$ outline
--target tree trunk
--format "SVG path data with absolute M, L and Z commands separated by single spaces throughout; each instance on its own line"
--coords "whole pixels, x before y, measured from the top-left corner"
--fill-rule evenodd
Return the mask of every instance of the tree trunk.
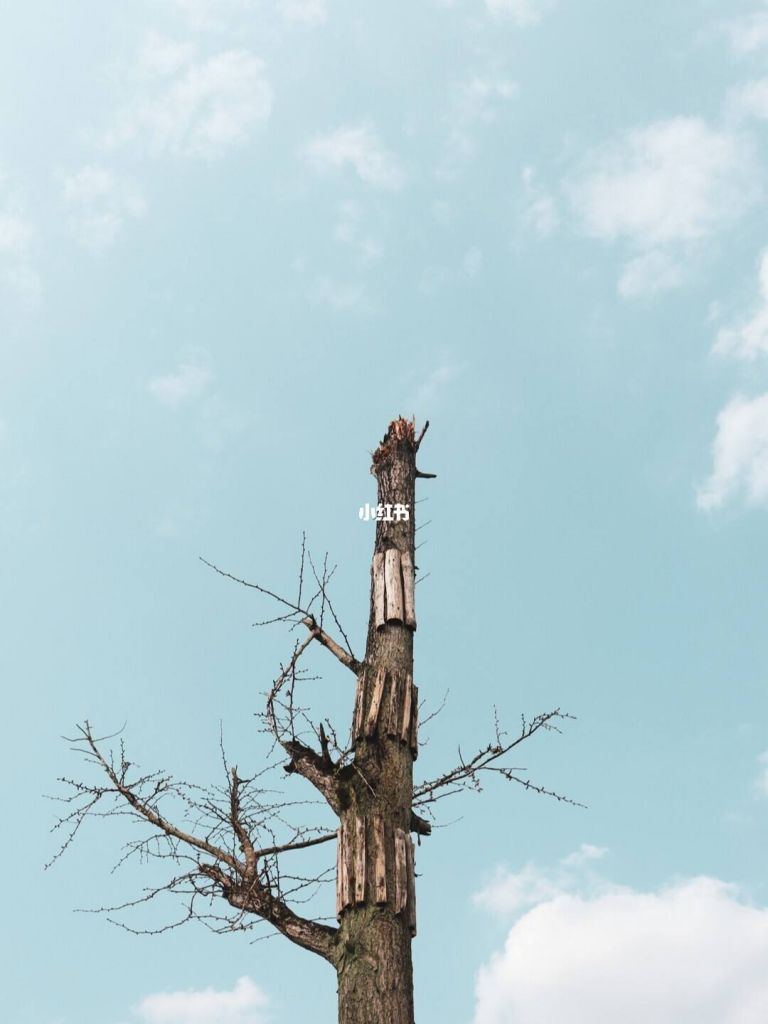
M 373 458 L 372 472 L 378 481 L 378 502 L 392 518 L 377 521 L 372 569 L 370 614 L 364 667 L 358 678 L 354 721 L 355 759 L 339 830 L 337 885 L 337 912 L 340 923 L 337 963 L 340 1024 L 414 1024 L 411 944 L 415 929 L 414 847 L 410 837 L 414 758 L 417 753 L 417 691 L 413 685 L 414 579 L 414 521 L 417 442 L 413 424 L 401 418 L 393 422 Z M 408 510 L 407 520 L 398 505 Z

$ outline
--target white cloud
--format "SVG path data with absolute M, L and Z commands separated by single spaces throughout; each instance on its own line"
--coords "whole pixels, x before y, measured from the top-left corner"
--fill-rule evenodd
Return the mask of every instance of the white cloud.
M 139 55 L 139 69 L 145 81 L 142 97 L 118 118 L 116 126 L 104 140 L 109 148 L 127 143 L 144 142 L 153 153 L 212 159 L 248 141 L 257 126 L 268 119 L 272 110 L 273 94 L 262 61 L 246 50 L 227 50 L 205 58 L 194 59 L 195 48 L 150 34 Z
M 356 251 L 363 263 L 369 263 L 380 258 L 383 252 L 381 244 L 373 234 L 367 230 L 361 205 L 353 200 L 347 200 L 340 205 L 334 233 L 335 238 Z
M 523 187 L 523 203 L 522 220 L 524 225 L 531 228 L 540 238 L 547 238 L 553 234 L 559 223 L 559 215 L 554 197 L 545 189 L 537 183 L 535 169 L 527 165 L 520 174 Z
M 733 48 L 739 53 L 750 53 L 768 46 L 768 11 L 757 11 L 742 18 L 731 21 L 728 26 L 728 30 Z
M 556 897 L 570 891 L 577 886 L 581 888 L 594 883 L 588 866 L 593 862 L 601 859 L 608 853 L 608 849 L 583 843 L 578 849 L 562 859 L 554 867 L 544 868 L 530 862 L 519 871 L 512 872 L 505 868 L 498 868 L 492 880 L 475 895 L 475 902 L 486 909 L 499 914 L 516 913 L 522 909 Z
M 35 230 L 32 223 L 25 213 L 20 203 L 9 196 L 3 194 L 3 179 L 0 175 L 0 288 L 9 291 L 25 306 L 30 308 L 35 306 L 39 300 L 41 292 L 41 281 L 33 263 L 33 254 L 35 235 Z
M 247 977 L 241 977 L 232 990 L 217 990 L 212 988 L 155 994 L 145 997 L 134 1011 L 143 1024 L 265 1024 L 268 1001 L 263 991 Z
M 728 500 L 741 496 L 750 504 L 764 506 L 768 505 L 768 393 L 752 399 L 737 395 L 721 410 L 717 418 L 716 435 L 712 446 L 713 466 L 710 476 L 697 493 L 697 504 L 703 511 L 721 508 Z
M 764 797 L 768 797 L 768 750 L 757 756 L 758 770 L 758 774 L 755 782 L 755 786 L 759 794 Z
M 64 198 L 72 213 L 71 224 L 76 238 L 86 247 L 96 250 L 104 249 L 113 243 L 127 219 L 143 216 L 146 208 L 145 200 L 133 185 L 102 167 L 89 165 L 64 178 L 63 185 Z
M 447 387 L 459 374 L 460 368 L 453 364 L 445 364 L 432 370 L 418 386 L 413 397 L 412 405 L 418 410 L 428 409 L 434 405 L 442 395 Z
M 602 884 L 587 894 L 540 887 L 533 907 L 513 921 L 504 946 L 477 973 L 474 1024 L 547 1024 L 567 1020 L 571 1024 L 617 1021 L 629 1024 L 762 1024 L 768 1017 L 768 980 L 764 968 L 768 952 L 768 910 L 742 903 L 735 888 L 714 878 L 698 877 L 650 892 Z M 520 911 L 519 900 L 509 910 Z
M 326 22 L 328 15 L 326 0 L 280 0 L 279 5 L 280 12 L 287 21 L 309 25 L 318 25 Z
M 312 166 L 321 171 L 351 168 L 361 181 L 374 187 L 389 190 L 397 190 L 402 186 L 404 178 L 402 170 L 397 159 L 384 148 L 376 132 L 370 125 L 350 125 L 340 127 L 329 134 L 315 138 L 306 148 L 306 154 Z
M 190 363 L 182 363 L 177 370 L 166 375 L 155 377 L 148 382 L 147 389 L 152 396 L 160 403 L 174 409 L 182 405 L 200 398 L 205 394 L 211 381 L 211 374 L 209 370 L 202 366 Z
M 190 29 L 199 31 L 204 30 L 218 30 L 230 28 L 235 20 L 241 15 L 253 13 L 254 6 L 254 0 L 169 0 L 170 4 L 176 8 L 185 20 Z
M 139 51 L 138 62 L 140 72 L 150 76 L 157 76 L 161 77 L 175 74 L 187 65 L 191 63 L 195 55 L 195 46 L 189 42 L 171 39 L 153 31 L 146 35 Z
M 520 27 L 526 27 L 538 23 L 546 10 L 551 6 L 551 0 L 485 0 L 486 7 L 491 14 L 497 17 L 510 19 Z
M 618 291 L 621 296 L 628 299 L 651 295 L 676 288 L 683 282 L 685 275 L 683 264 L 664 249 L 651 249 L 629 260 L 624 266 L 618 282 Z
M 631 132 L 618 143 L 606 146 L 591 155 L 585 176 L 573 188 L 574 201 L 588 235 L 605 240 L 625 238 L 642 246 L 653 246 L 701 239 L 741 214 L 756 194 L 753 160 L 750 150 L 739 137 L 712 129 L 701 119 L 680 117 L 658 122 Z
M 356 283 L 342 282 L 322 275 L 314 283 L 310 292 L 310 298 L 317 304 L 326 306 L 338 312 L 372 312 L 373 305 L 364 287 Z
M 727 106 L 730 112 L 739 116 L 752 117 L 761 120 L 768 119 L 768 78 L 763 78 L 750 81 L 732 90 L 728 95 Z
M 476 246 L 472 246 L 466 251 L 462 260 L 462 269 L 465 275 L 471 279 L 475 278 L 481 273 L 483 265 L 483 255 L 481 250 Z
M 634 130 L 617 142 L 599 148 L 588 157 L 582 174 L 570 187 L 571 198 L 586 235 L 606 241 L 624 240 L 646 258 L 627 267 L 620 289 L 626 297 L 639 295 L 644 288 L 655 292 L 677 286 L 684 278 L 682 270 L 690 246 L 700 243 L 739 218 L 759 194 L 757 169 L 749 143 L 739 135 L 714 129 L 697 117 L 677 117 Z
M 759 354 L 768 352 L 768 249 L 761 256 L 758 274 L 760 301 L 752 316 L 737 327 L 723 327 L 718 333 L 714 349 L 716 353 L 731 355 L 744 360 L 754 360 Z
M 456 177 L 461 167 L 471 158 L 475 151 L 478 126 L 490 124 L 496 119 L 500 105 L 509 101 L 517 95 L 518 88 L 516 83 L 504 75 L 485 73 L 474 75 L 458 83 L 453 90 L 451 105 L 445 119 L 448 127 L 447 150 L 437 169 L 438 177 L 449 180 Z

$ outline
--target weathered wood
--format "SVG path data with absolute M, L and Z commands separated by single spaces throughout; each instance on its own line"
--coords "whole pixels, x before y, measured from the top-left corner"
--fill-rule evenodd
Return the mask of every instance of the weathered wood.
M 370 703 L 366 720 L 365 729 L 365 735 L 369 737 L 373 736 L 376 731 L 379 713 L 382 701 L 386 679 L 386 670 L 383 668 L 379 668 L 375 677 L 372 689 Z
M 390 685 L 389 700 L 387 712 L 387 733 L 389 736 L 399 738 L 401 718 L 402 681 L 402 677 L 396 673 L 390 673 Z
M 354 845 L 355 833 L 350 821 L 346 821 L 343 825 L 343 858 L 342 871 L 344 882 L 344 886 L 342 895 L 344 907 L 352 906 L 354 902 Z
M 409 732 L 409 743 L 413 759 L 416 760 L 418 756 L 418 688 L 414 685 L 412 688 L 412 702 Z
M 342 872 L 341 868 L 342 864 L 342 831 L 340 827 L 337 831 L 336 883 L 336 918 L 340 919 L 342 908 L 342 881 L 341 876 Z
M 366 893 L 366 828 L 365 819 L 361 817 L 356 819 L 355 828 L 354 893 L 355 903 L 360 904 L 365 903 Z
M 408 837 L 402 829 L 395 829 L 395 892 L 394 909 L 395 913 L 400 913 L 407 907 L 408 889 L 408 862 L 406 848 Z
M 373 847 L 372 867 L 373 871 L 373 893 L 375 902 L 379 904 L 386 904 L 387 898 L 386 860 L 385 845 L 385 829 L 384 820 L 381 815 L 374 815 L 372 823 Z
M 364 670 L 357 679 L 355 706 L 353 721 L 353 736 L 354 740 L 362 738 L 363 733 L 365 695 L 365 682 L 366 674 Z
M 411 935 L 415 936 L 417 931 L 416 912 L 415 862 L 415 847 L 412 839 L 409 835 L 406 846 L 407 856 L 408 900 L 407 899 L 408 919 Z
M 379 629 L 383 627 L 385 623 L 385 556 L 383 552 L 376 552 L 373 557 L 373 584 L 374 606 L 374 616 L 375 628 Z
M 386 622 L 402 622 L 404 617 L 403 604 L 403 593 L 401 572 L 400 551 L 396 548 L 388 548 L 385 554 L 385 566 L 384 571 L 386 599 Z
M 409 628 L 416 629 L 415 605 L 415 575 L 413 559 L 409 551 L 401 552 L 401 561 L 403 584 L 404 608 L 404 619 L 405 623 Z
M 402 711 L 400 726 L 400 738 L 404 743 L 408 743 L 410 739 L 411 713 L 413 693 L 413 686 L 411 673 L 407 673 L 404 681 Z

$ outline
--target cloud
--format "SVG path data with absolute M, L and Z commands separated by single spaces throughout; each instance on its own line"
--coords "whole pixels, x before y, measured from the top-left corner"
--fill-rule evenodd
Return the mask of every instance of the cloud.
M 683 265 L 668 252 L 661 249 L 651 249 L 631 259 L 624 265 L 618 284 L 618 291 L 621 296 L 628 299 L 652 295 L 677 288 L 684 280 L 685 274 Z
M 135 1014 L 143 1024 L 265 1024 L 268 1001 L 264 993 L 247 977 L 242 977 L 236 983 L 232 990 L 217 990 L 212 988 L 153 994 L 144 998 L 135 1009 Z
M 474 1024 L 545 1024 L 566 1020 L 571 1024 L 617 1021 L 629 1024 L 760 1024 L 768 1018 L 768 980 L 764 968 L 768 951 L 768 910 L 742 903 L 736 888 L 714 878 L 698 877 L 650 892 L 602 884 L 589 893 L 540 889 L 531 908 L 514 920 L 503 947 L 477 973 Z M 520 910 L 519 902 L 509 909 Z
M 559 223 L 559 214 L 554 197 L 545 189 L 538 185 L 534 168 L 526 165 L 521 174 L 521 180 L 523 187 L 523 201 L 522 220 L 524 225 L 530 228 L 541 238 L 547 238 L 553 234 Z
M 590 877 L 589 864 L 602 858 L 608 853 L 608 849 L 583 843 L 578 849 L 561 860 L 552 868 L 544 868 L 529 862 L 520 871 L 512 872 L 505 868 L 499 868 L 491 881 L 475 895 L 475 903 L 496 914 L 509 914 L 559 896 L 571 890 L 578 884 L 583 888 Z
M 140 48 L 138 58 L 139 71 L 145 75 L 161 77 L 175 74 L 191 63 L 195 55 L 195 46 L 191 42 L 174 40 L 153 31 L 146 35 Z
M 140 217 L 145 213 L 146 203 L 138 190 L 128 182 L 102 167 L 89 165 L 64 178 L 63 185 L 64 198 L 71 212 L 71 226 L 76 238 L 86 247 L 95 250 L 107 248 L 114 242 L 127 219 Z
M 538 23 L 547 9 L 551 6 L 551 0 L 485 0 L 487 10 L 493 16 L 510 20 L 520 27 L 526 27 Z
M 325 276 L 321 276 L 315 280 L 310 292 L 310 299 L 317 304 L 325 306 L 339 312 L 372 312 L 373 304 L 364 287 L 357 283 L 342 282 Z
M 758 769 L 759 768 L 757 777 L 755 781 L 755 786 L 759 794 L 764 797 L 768 797 L 768 750 L 757 756 Z
M 328 16 L 326 0 L 279 0 L 279 11 L 286 21 L 309 25 L 318 25 L 326 22 Z
M 768 507 L 768 393 L 751 399 L 740 396 L 735 397 L 718 413 L 716 434 L 712 447 L 713 467 L 710 476 L 697 493 L 697 506 L 703 510 L 712 510 L 722 507 L 728 500 L 741 496 L 749 504 Z
M 375 261 L 382 256 L 382 245 L 366 228 L 364 221 L 362 208 L 359 203 L 353 200 L 347 200 L 340 205 L 334 233 L 335 238 L 357 252 L 361 260 L 365 264 Z
M 254 0 L 168 0 L 171 6 L 177 9 L 190 29 L 198 31 L 207 30 L 218 30 L 231 28 L 232 24 L 240 15 L 252 13 L 254 6 Z
M 759 293 L 759 302 L 751 317 L 736 327 L 724 327 L 719 332 L 713 349 L 716 353 L 734 356 L 743 360 L 753 360 L 762 353 L 768 353 L 768 249 L 761 256 L 758 273 Z
M 483 252 L 476 246 L 471 246 L 465 253 L 462 259 L 462 269 L 467 278 L 474 279 L 481 273 L 483 266 Z
M 625 238 L 644 247 L 700 240 L 737 217 L 755 197 L 754 168 L 751 153 L 741 138 L 711 128 L 700 119 L 680 117 L 658 122 L 631 132 L 619 142 L 601 148 L 590 156 L 588 172 L 573 189 L 574 201 L 586 232 L 593 237 L 606 240 Z
M 759 195 L 757 170 L 750 145 L 739 135 L 714 129 L 697 117 L 677 117 L 634 130 L 618 141 L 601 147 L 588 156 L 582 173 L 569 187 L 570 195 L 585 234 L 607 242 L 624 241 L 646 258 L 627 267 L 620 288 L 626 297 L 674 287 L 683 280 L 682 266 L 692 245 L 699 244 L 738 219 Z
M 750 81 L 730 91 L 727 100 L 726 105 L 730 113 L 737 116 L 750 117 L 760 120 L 768 119 L 768 78 L 763 78 Z
M 418 410 L 433 407 L 447 387 L 458 375 L 461 368 L 453 364 L 445 364 L 433 369 L 417 387 L 411 404 Z
M 397 159 L 384 148 L 377 134 L 370 125 L 343 126 L 326 135 L 315 138 L 306 148 L 306 154 L 312 166 L 318 171 L 341 170 L 350 167 L 361 181 L 373 187 L 388 190 L 398 190 L 403 185 L 404 175 Z
M 445 119 L 449 129 L 447 143 L 447 151 L 437 169 L 438 177 L 449 180 L 456 177 L 460 169 L 474 154 L 476 146 L 475 137 L 479 126 L 493 123 L 497 117 L 499 106 L 517 96 L 518 88 L 516 83 L 504 75 L 484 73 L 474 75 L 460 82 L 453 89 L 450 109 Z
M 208 389 L 212 376 L 209 370 L 202 366 L 190 363 L 182 363 L 177 370 L 166 375 L 155 377 L 148 382 L 147 389 L 152 396 L 161 404 L 173 409 L 202 397 Z
M 40 278 L 33 264 L 33 253 L 35 237 L 35 230 L 32 223 L 26 215 L 20 203 L 8 195 L 4 195 L 3 180 L 0 175 L 0 288 L 13 294 L 24 306 L 31 308 L 38 304 L 41 293 L 41 283 Z
M 110 148 L 130 143 L 144 143 L 152 153 L 207 159 L 214 159 L 247 142 L 258 125 L 269 118 L 273 101 L 273 93 L 262 61 L 246 50 L 229 50 L 196 60 L 194 47 L 151 34 L 145 41 L 139 55 L 138 64 L 142 85 L 140 98 L 118 117 L 116 125 L 106 136 L 105 143 Z
M 731 21 L 727 27 L 733 49 L 737 52 L 743 54 L 750 53 L 768 46 L 768 11 L 757 11 L 742 18 Z

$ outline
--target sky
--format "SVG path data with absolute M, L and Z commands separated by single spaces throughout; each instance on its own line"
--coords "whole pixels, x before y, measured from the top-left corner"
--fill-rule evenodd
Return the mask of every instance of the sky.
M 121 729 L 131 761 L 200 783 L 220 779 L 219 736 L 243 774 L 268 757 L 253 714 L 293 640 L 281 629 L 251 627 L 274 612 L 265 599 L 212 573 L 199 557 L 285 594 L 295 589 L 301 539 L 338 566 L 331 591 L 356 655 L 364 649 L 373 530 L 357 513 L 375 494 L 369 455 L 396 414 L 431 420 L 419 464 L 437 479 L 420 482 L 416 672 L 424 716 L 448 702 L 423 731 L 416 780 L 434 776 L 491 736 L 495 707 L 504 728 L 558 706 L 572 715 L 561 734 L 537 735 L 520 752 L 530 779 L 587 806 L 566 805 L 498 781 L 440 807 L 439 826 L 417 849 L 419 933 L 414 943 L 418 1024 L 600 1024 L 762 1024 L 768 1017 L 768 886 L 764 872 L 768 808 L 768 603 L 768 4 L 751 0 L 630 3 L 619 0 L 431 0 L 366 6 L 346 0 L 137 0 L 130 4 L 40 0 L 8 9 L 0 36 L 0 407 L 1 676 L 4 682 L 3 1006 L 10 1024 L 288 1024 L 335 1019 L 335 977 L 326 964 L 279 938 L 213 934 L 194 924 L 157 936 L 137 936 L 84 909 L 134 898 L 155 876 L 138 862 L 111 871 L 128 836 L 120 821 L 92 821 L 54 867 L 57 778 L 86 773 L 65 739 L 87 717 L 102 734 Z M 349 674 L 318 649 L 313 699 L 346 728 L 354 703 Z M 174 918 L 169 904 L 125 919 L 135 929 Z M 285 799 L 308 797 L 294 776 Z

